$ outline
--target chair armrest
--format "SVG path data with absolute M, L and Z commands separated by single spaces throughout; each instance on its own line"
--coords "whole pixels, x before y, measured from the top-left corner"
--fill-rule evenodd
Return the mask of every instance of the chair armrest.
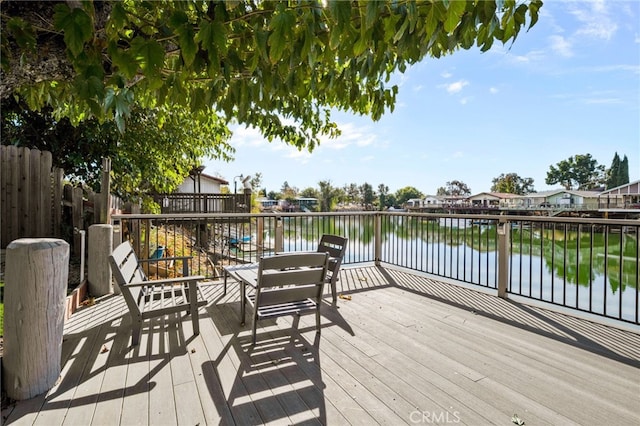
M 192 256 L 176 256 L 172 257 L 165 257 L 154 259 L 146 259 L 138 260 L 139 263 L 147 263 L 151 268 L 151 262 L 166 262 L 164 261 L 171 262 L 177 260 L 182 260 L 183 270 L 182 272 L 184 277 L 189 276 L 189 264 L 188 260 L 194 259 Z
M 160 262 L 164 261 L 179 260 L 189 260 L 193 258 L 192 256 L 177 256 L 173 257 L 166 257 L 150 259 L 139 259 L 138 262 L 141 263 Z
M 124 285 L 128 287 L 134 287 L 155 285 L 162 284 L 175 284 L 185 282 L 195 282 L 204 280 L 206 278 L 203 276 L 190 276 L 186 277 L 181 277 L 164 279 L 143 281 L 133 281 Z

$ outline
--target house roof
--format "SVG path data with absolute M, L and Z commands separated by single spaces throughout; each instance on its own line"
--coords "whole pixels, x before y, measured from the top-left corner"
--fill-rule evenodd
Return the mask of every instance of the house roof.
M 598 191 L 589 191 L 575 190 L 558 189 L 554 190 L 544 191 L 532 193 L 523 196 L 521 197 L 528 198 L 546 198 L 557 194 L 566 193 L 573 195 L 579 196 L 584 198 L 597 197 L 601 193 Z
M 469 199 L 482 196 L 483 195 L 488 195 L 496 198 L 503 199 L 511 199 L 523 197 L 520 195 L 511 193 L 491 192 L 482 192 L 469 197 L 468 196 Z
M 213 176 L 212 176 L 202 173 L 200 175 L 201 179 L 207 179 L 218 182 L 219 183 L 223 185 L 227 185 L 230 183 L 222 178 Z
M 600 195 L 627 194 L 640 194 L 640 180 L 632 182 L 601 192 Z

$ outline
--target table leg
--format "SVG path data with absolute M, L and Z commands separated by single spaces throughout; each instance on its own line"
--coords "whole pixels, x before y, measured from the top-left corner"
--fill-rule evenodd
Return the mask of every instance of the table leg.
M 246 289 L 245 284 L 243 280 L 239 280 L 241 302 L 240 300 L 241 308 L 241 325 L 244 326 L 245 324 L 245 312 L 246 308 L 245 303 L 245 295 Z

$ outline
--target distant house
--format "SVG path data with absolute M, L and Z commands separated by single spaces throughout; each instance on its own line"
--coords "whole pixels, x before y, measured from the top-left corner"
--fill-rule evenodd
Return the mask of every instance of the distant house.
M 194 173 L 186 177 L 182 184 L 181 183 L 175 192 L 185 194 L 203 193 L 210 194 L 217 194 L 221 193 L 221 185 L 229 185 L 229 182 L 221 178 L 208 175 L 201 173 Z
M 222 193 L 221 187 L 230 183 L 224 179 L 204 174 L 201 168 L 197 168 L 186 178 L 172 194 L 160 194 L 156 195 L 156 201 L 161 207 L 162 213 L 213 213 L 230 212 L 235 213 L 239 212 L 246 213 L 251 211 L 251 192 L 244 191 L 239 194 Z
M 522 203 L 522 196 L 510 193 L 490 192 L 484 192 L 471 196 L 466 199 L 467 203 L 474 207 L 499 208 L 508 208 L 519 207 Z
M 532 193 L 522 196 L 523 204 L 524 207 L 572 208 L 597 209 L 599 192 L 597 191 L 587 191 L 558 189 L 554 190 Z
M 422 202 L 423 202 L 423 206 L 427 207 L 432 206 L 438 206 L 443 204 L 444 200 L 443 198 L 438 196 L 432 195 L 426 195 Z
M 255 200 L 259 204 L 262 211 L 271 211 L 275 210 L 278 204 L 278 200 L 274 200 L 264 197 L 260 197 Z
M 408 209 L 413 209 L 426 208 L 433 207 L 433 208 L 442 206 L 444 202 L 444 198 L 436 196 L 430 195 L 426 195 L 424 199 L 416 198 L 410 199 L 405 202 L 404 207 Z
M 423 200 L 419 198 L 414 198 L 406 201 L 405 206 L 408 208 L 418 208 L 423 206 Z
M 638 180 L 633 182 L 623 185 L 601 192 L 598 197 L 600 208 L 640 208 L 640 180 Z

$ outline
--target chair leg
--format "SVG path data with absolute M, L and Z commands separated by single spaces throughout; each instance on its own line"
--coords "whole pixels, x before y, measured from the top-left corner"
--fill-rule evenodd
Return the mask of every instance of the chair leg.
M 199 335 L 199 314 L 197 304 L 192 304 L 191 311 L 192 323 L 194 334 L 195 335 Z
M 320 304 L 318 304 L 316 308 L 316 331 L 317 333 L 321 333 L 321 321 L 320 308 Z
M 337 277 L 332 277 L 331 282 L 330 282 L 332 294 L 333 302 L 334 305 L 337 304 L 337 285 L 336 283 L 337 279 L 334 279 Z
M 142 319 L 140 318 L 132 318 L 132 346 L 137 346 L 139 343 L 141 333 L 142 323 Z
M 258 315 L 254 316 L 252 324 L 252 345 L 255 345 L 256 343 L 257 322 L 257 316 Z

